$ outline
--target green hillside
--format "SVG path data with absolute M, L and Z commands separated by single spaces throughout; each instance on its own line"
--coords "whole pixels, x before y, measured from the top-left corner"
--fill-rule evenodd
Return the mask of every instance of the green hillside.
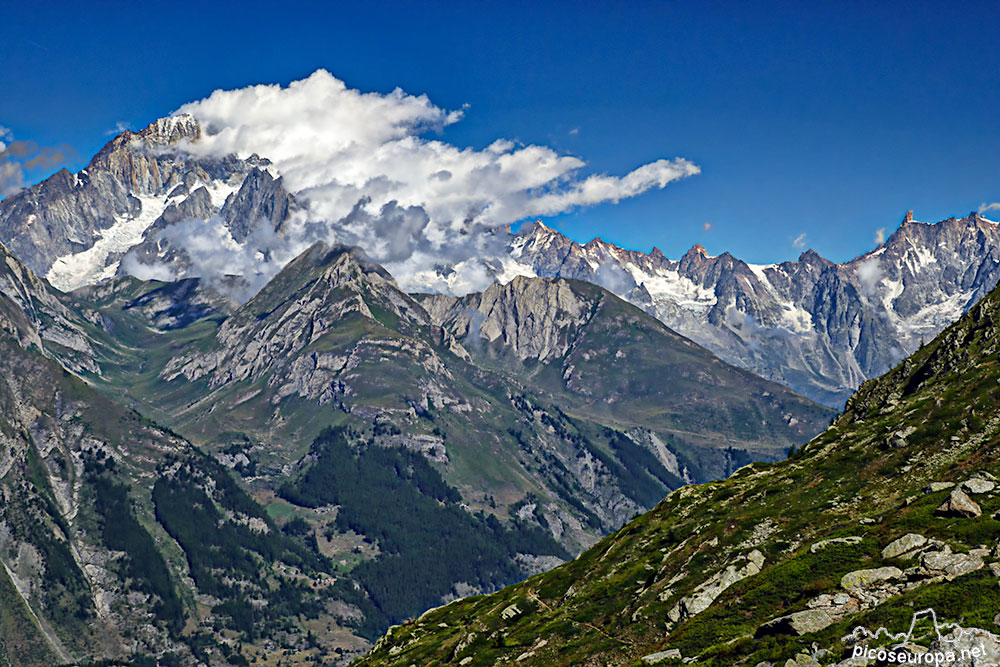
M 1000 473 L 1000 293 L 995 291 L 956 323 L 884 377 L 864 384 L 848 404 L 845 413 L 827 430 L 782 463 L 747 465 L 728 480 L 681 488 L 570 563 L 492 595 L 464 598 L 391 630 L 359 665 L 488 665 L 518 660 L 531 665 L 680 665 L 685 658 L 699 665 L 817 664 L 834 665 L 852 654 L 851 630 L 857 626 L 905 631 L 915 611 L 933 607 L 941 621 L 960 622 L 963 627 L 992 628 L 1000 602 L 998 551 L 1000 498 L 995 480 Z M 921 627 L 920 644 L 935 638 Z

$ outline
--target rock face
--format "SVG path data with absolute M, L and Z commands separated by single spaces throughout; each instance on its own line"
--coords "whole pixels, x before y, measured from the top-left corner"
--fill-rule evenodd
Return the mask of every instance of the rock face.
M 952 492 L 949 497 L 937 510 L 938 514 L 950 516 L 977 517 L 981 515 L 982 511 L 979 505 L 960 489 L 956 488 Z
M 914 551 L 923 546 L 928 542 L 927 538 L 922 535 L 913 533 L 909 533 L 888 544 L 882 551 L 882 558 L 886 559 L 899 557 Z
M 159 277 L 184 275 L 189 261 L 159 235 L 170 225 L 189 220 L 205 221 L 219 214 L 233 238 L 241 241 L 264 221 L 272 230 L 280 227 L 297 205 L 280 184 L 266 170 L 270 162 L 252 155 L 248 159 L 199 157 L 182 149 L 201 137 L 201 128 L 191 116 L 182 115 L 158 120 L 139 132 L 126 131 L 107 144 L 80 173 L 72 174 L 64 169 L 43 182 L 0 201 L 0 238 L 28 267 L 60 289 L 69 290 L 106 279 L 123 270 L 121 264 L 126 253 L 135 247 L 135 259 L 147 265 L 133 270 Z
M 517 277 L 504 285 L 494 284 L 483 292 L 457 298 L 440 295 L 418 297 L 433 322 L 461 345 L 474 364 L 502 370 L 524 385 L 549 395 L 563 396 L 581 412 L 636 428 L 629 436 L 657 455 L 664 465 L 683 477 L 682 465 L 672 457 L 690 458 L 696 431 L 703 444 L 717 443 L 713 476 L 725 476 L 750 459 L 769 458 L 779 446 L 782 451 L 817 428 L 824 412 L 818 405 L 810 405 L 779 385 L 769 383 L 728 365 L 633 306 L 594 285 L 575 280 Z M 649 432 L 670 433 L 668 440 Z
M 523 229 L 509 244 L 509 273 L 575 278 L 604 285 L 729 362 L 786 385 L 818 401 L 838 407 L 863 380 L 880 375 L 943 329 L 994 287 L 1000 277 L 1000 226 L 973 212 L 967 217 L 926 224 L 906 218 L 897 231 L 876 249 L 838 266 L 809 250 L 796 261 L 754 266 L 725 253 L 713 258 L 699 245 L 677 260 L 669 260 L 655 247 L 649 254 L 622 249 L 597 239 L 582 246 L 538 222 Z

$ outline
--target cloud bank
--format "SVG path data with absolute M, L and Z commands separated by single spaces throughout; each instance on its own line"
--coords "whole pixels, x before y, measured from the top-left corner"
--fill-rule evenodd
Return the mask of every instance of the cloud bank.
M 205 99 L 184 105 L 176 112 L 194 115 L 204 129 L 202 139 L 185 147 L 195 154 L 219 156 L 234 153 L 242 157 L 255 153 L 271 160 L 289 190 L 308 203 L 307 218 L 289 226 L 281 243 L 286 248 L 305 247 L 305 236 L 315 239 L 318 224 L 326 240 L 359 244 L 375 259 L 385 264 L 405 288 L 460 292 L 483 288 L 492 279 L 480 260 L 504 232 L 502 226 L 532 217 L 556 215 L 584 207 L 617 202 L 701 172 L 699 167 L 682 158 L 655 160 L 624 175 L 581 174 L 586 162 L 544 146 L 520 145 L 502 138 L 482 149 L 460 148 L 438 138 L 443 129 L 462 120 L 464 111 L 438 108 L 424 95 L 410 95 L 398 89 L 386 94 L 355 91 L 323 69 L 306 78 L 287 85 L 259 85 L 231 91 L 217 90 Z M 450 273 L 447 284 L 435 276 Z

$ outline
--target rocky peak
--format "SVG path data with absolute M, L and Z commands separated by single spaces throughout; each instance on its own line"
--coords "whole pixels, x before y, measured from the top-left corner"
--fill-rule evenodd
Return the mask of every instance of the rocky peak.
M 519 276 L 504 285 L 495 283 L 480 294 L 473 294 L 445 305 L 451 307 L 450 317 L 437 317 L 446 321 L 445 326 L 456 338 L 468 340 L 474 346 L 499 340 L 518 358 L 548 361 L 564 355 L 571 340 L 570 331 L 582 325 L 591 315 L 593 301 L 576 291 L 568 280 Z
M 560 235 L 560 233 L 544 224 L 541 219 L 538 219 L 533 222 L 524 226 L 519 230 L 518 235 L 528 237 L 547 237 Z
M 248 173 L 238 191 L 228 197 L 222 210 L 222 214 L 235 241 L 241 244 L 257 226 L 263 223 L 275 231 L 279 231 L 296 205 L 291 195 L 285 190 L 282 177 L 275 178 L 265 169 L 253 167 Z
M 823 268 L 835 266 L 833 262 L 824 258 L 811 248 L 799 255 L 798 262 L 813 267 L 822 269 Z
M 201 127 L 195 118 L 189 114 L 179 114 L 179 115 L 158 119 L 145 128 L 134 133 L 135 137 L 143 139 L 151 143 L 166 145 L 175 144 L 183 140 L 196 141 L 201 138 Z

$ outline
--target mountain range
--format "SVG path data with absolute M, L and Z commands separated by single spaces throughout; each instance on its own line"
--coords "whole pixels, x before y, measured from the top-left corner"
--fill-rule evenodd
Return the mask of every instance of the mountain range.
M 725 360 L 838 409 L 862 381 L 880 375 L 956 319 L 995 285 L 1000 276 L 999 225 L 975 213 L 926 225 L 907 213 L 898 229 L 874 250 L 838 265 L 809 250 L 793 261 L 764 265 L 747 263 L 727 253 L 712 257 L 698 244 L 677 260 L 668 259 L 656 248 L 647 253 L 623 249 L 598 239 L 580 245 L 538 221 L 513 234 L 508 228 L 478 230 L 480 254 L 463 262 L 478 264 L 488 280 L 505 283 L 517 276 L 572 278 L 602 285 Z M 197 276 L 224 282 L 226 294 L 245 302 L 284 264 L 316 241 L 339 236 L 351 238 L 351 216 L 340 221 L 309 221 L 308 192 L 290 193 L 265 155 L 214 157 L 197 150 L 203 130 L 192 116 L 176 115 L 114 138 L 78 175 L 65 171 L 0 202 L 0 238 L 28 267 L 60 289 L 69 290 L 116 275 L 166 280 Z M 440 290 L 462 293 L 465 279 L 444 259 L 436 268 Z M 230 252 L 224 259 L 216 254 L 220 247 Z

